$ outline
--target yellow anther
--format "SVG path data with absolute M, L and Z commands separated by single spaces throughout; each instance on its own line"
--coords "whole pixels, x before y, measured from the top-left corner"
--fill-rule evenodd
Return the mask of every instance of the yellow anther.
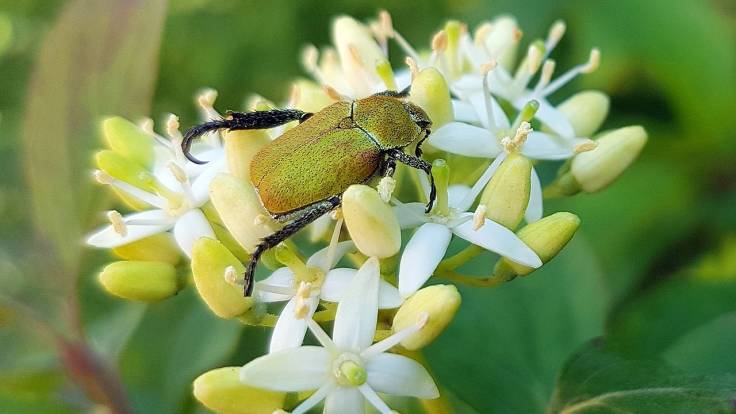
M 178 182 L 183 184 L 188 182 L 188 177 L 186 173 L 183 168 L 173 161 L 171 161 L 166 165 L 172 174 Z
M 523 31 L 519 30 L 521 29 L 516 28 L 513 36 L 515 42 L 519 42 L 523 36 Z
M 600 63 L 600 50 L 597 48 L 593 48 L 590 53 L 589 59 L 585 66 L 581 69 L 581 73 L 586 73 L 586 74 L 594 72 L 599 67 Z
M 331 216 L 334 220 L 338 220 L 343 219 L 343 212 L 342 208 L 336 208 L 336 209 L 332 211 Z
M 388 177 L 388 176 L 381 179 L 377 188 L 380 197 L 383 201 L 387 203 L 390 201 L 391 197 L 396 185 L 396 180 L 392 177 Z
M 154 135 L 155 133 L 153 129 L 154 125 L 154 121 L 150 118 L 146 117 L 146 118 L 141 119 L 138 125 L 144 132 L 150 135 Z
M 108 185 L 112 184 L 114 182 L 114 178 L 108 174 L 100 170 L 96 170 L 95 172 L 94 170 L 93 176 L 96 181 L 101 184 Z
M 313 72 L 317 70 L 319 57 L 319 52 L 316 46 L 309 44 L 302 50 L 301 58 L 301 62 L 305 69 L 309 72 Z
M 112 210 L 107 213 L 107 217 L 113 228 L 116 233 L 122 237 L 125 237 L 127 234 L 127 227 L 122 216 L 117 210 Z
M 546 86 L 550 82 L 555 69 L 556 63 L 554 60 L 549 59 L 544 62 L 540 78 L 539 84 L 541 87 Z
M 203 109 L 206 110 L 212 109 L 217 98 L 218 94 L 216 90 L 208 88 L 198 95 L 197 100 L 198 105 Z
M 527 57 L 527 69 L 529 74 L 535 74 L 540 67 L 543 55 L 541 48 L 534 44 L 531 44 L 528 50 Z
M 415 60 L 408 56 L 405 60 L 406 65 L 408 66 L 411 74 L 411 77 L 412 81 L 415 79 L 419 72 L 419 69 L 417 64 Z
M 483 227 L 485 223 L 485 219 L 487 208 L 485 204 L 479 204 L 475 211 L 473 215 L 473 227 L 476 231 Z
M 566 30 L 566 25 L 563 21 L 559 20 L 554 23 L 550 29 L 548 36 L 549 41 L 553 44 L 556 44 L 563 37 Z
M 577 153 L 581 153 L 591 151 L 597 148 L 598 144 L 594 141 L 590 139 L 585 139 L 584 141 L 577 144 L 574 148 L 574 152 Z
M 391 16 L 389 12 L 385 10 L 379 10 L 379 21 L 380 27 L 383 33 L 387 37 L 393 37 L 394 33 Z
M 173 138 L 181 135 L 179 130 L 180 126 L 179 117 L 174 114 L 169 114 L 166 124 L 166 131 L 167 135 Z
M 443 29 L 435 34 L 432 40 L 431 45 L 432 50 L 438 53 L 442 53 L 447 48 L 448 44 L 448 39 L 447 34 Z
M 244 285 L 244 281 L 239 276 L 236 270 L 233 266 L 226 266 L 223 277 L 228 284 L 239 287 Z
M 256 226 L 260 226 L 268 222 L 268 217 L 267 217 L 263 214 L 258 214 L 254 217 L 253 224 Z
M 485 63 L 480 66 L 480 71 L 481 75 L 485 77 L 486 75 L 497 67 L 497 62 L 496 60 L 492 60 L 486 63 Z
M 476 29 L 474 37 L 474 42 L 476 46 L 483 46 L 486 39 L 493 29 L 493 27 L 491 23 L 486 22 L 481 25 Z

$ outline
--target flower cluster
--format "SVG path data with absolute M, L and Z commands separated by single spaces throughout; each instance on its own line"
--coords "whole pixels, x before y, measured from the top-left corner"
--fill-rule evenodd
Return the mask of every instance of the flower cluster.
M 351 101 L 384 91 L 409 90 L 409 100 L 426 111 L 434 125 L 423 147 L 425 160 L 431 161 L 437 196 L 433 210 L 425 212 L 430 182 L 425 174 L 399 167 L 396 180 L 389 176 L 350 186 L 343 192 L 340 207 L 311 223 L 308 236 L 285 241 L 265 253 L 261 260 L 271 274 L 256 281 L 252 297 L 243 296 L 244 264 L 262 239 L 289 224 L 267 212 L 250 178 L 250 163 L 259 151 L 297 122 L 266 130 L 224 130 L 209 134 L 191 149 L 196 158 L 210 161 L 205 166 L 189 162 L 184 155 L 177 116 L 169 116 L 164 137 L 154 132 L 151 120 L 137 125 L 118 117 L 103 121 L 103 133 L 109 148 L 96 153 L 95 180 L 110 187 L 132 214 L 107 211 L 108 224 L 87 238 L 88 245 L 109 249 L 122 259 L 105 267 L 98 278 L 109 293 L 130 300 L 159 301 L 186 287 L 189 274 L 202 300 L 217 316 L 245 324 L 274 328 L 268 353 L 241 368 L 220 368 L 204 374 L 193 383 L 196 398 L 214 411 L 225 413 L 273 412 L 286 409 L 302 414 L 324 400 L 324 412 L 363 412 L 367 403 L 382 413 L 392 412 L 380 395 L 391 394 L 431 400 L 439 396 L 438 388 L 416 352 L 434 340 L 452 320 L 462 301 L 454 284 L 427 284 L 432 278 L 472 286 L 497 286 L 531 273 L 556 256 L 577 231 L 580 221 L 573 213 L 559 212 L 544 217 L 543 199 L 597 191 L 614 181 L 635 159 L 647 141 L 646 133 L 639 125 L 598 132 L 608 112 L 608 97 L 600 91 L 582 91 L 556 104 L 555 92 L 579 75 L 593 72 L 600 63 L 600 51 L 592 49 L 589 60 L 555 77 L 555 62 L 550 56 L 566 30 L 563 22 L 554 23 L 545 39 L 534 40 L 522 51 L 520 31 L 513 17 L 501 17 L 478 26 L 471 35 L 465 24 L 452 20 L 433 36 L 429 50 L 417 50 L 395 29 L 388 13 L 383 12 L 369 25 L 344 16 L 333 21 L 333 47 L 306 47 L 301 60 L 313 80 L 297 80 L 284 107 L 315 113 L 337 101 Z M 459 269 L 472 259 L 491 260 L 490 251 L 498 258 L 488 275 L 464 275 Z M 214 109 L 216 93 L 206 90 L 197 99 L 205 121 L 223 119 Z M 545 160 L 561 164 L 557 176 L 544 185 L 534 167 Z M 405 55 L 405 70 L 388 62 L 388 44 L 396 44 Z M 258 98 L 249 109 L 270 109 L 276 105 Z M 321 346 L 303 346 L 308 331 Z M 461 250 L 447 256 L 454 235 Z M 320 326 L 334 321 L 331 338 Z

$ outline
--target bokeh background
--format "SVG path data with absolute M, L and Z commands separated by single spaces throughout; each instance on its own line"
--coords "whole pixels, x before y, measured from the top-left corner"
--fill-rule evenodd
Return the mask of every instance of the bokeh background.
M 1 0 L 0 5 L 0 363 L 0 413 L 105 412 L 101 406 L 129 406 L 139 413 L 207 413 L 191 396 L 191 380 L 211 368 L 244 363 L 263 352 L 269 331 L 216 319 L 190 289 L 160 304 L 144 305 L 114 299 L 103 292 L 96 281 L 96 271 L 111 258 L 106 253 L 85 249 L 79 240 L 101 221 L 100 213 L 112 200 L 89 180 L 90 152 L 101 145 L 97 122 L 103 115 L 150 116 L 160 122 L 169 111 L 180 115 L 185 126 L 198 121 L 192 96 L 204 86 L 219 90 L 219 109 L 239 109 L 248 95 L 255 92 L 278 101 L 287 96 L 289 80 L 303 75 L 298 54 L 304 43 L 328 44 L 330 18 L 343 12 L 365 20 L 384 7 L 392 13 L 395 27 L 414 45 L 426 45 L 448 17 L 474 24 L 504 12 L 517 16 L 526 42 L 543 35 L 558 17 L 568 22 L 568 32 L 554 56 L 561 69 L 585 60 L 590 47 L 598 46 L 603 52 L 602 68 L 554 95 L 557 102 L 580 88 L 602 89 L 611 96 L 611 113 L 603 128 L 642 123 L 651 137 L 640 159 L 616 183 L 603 192 L 546 203 L 544 212 L 573 211 L 583 219 L 580 231 L 560 256 L 533 276 L 490 290 L 461 288 L 464 303 L 453 325 L 426 352 L 427 360 L 456 412 L 509 413 L 560 412 L 575 395 L 601 395 L 625 387 L 638 388 L 676 387 L 687 393 L 657 404 L 655 395 L 595 403 L 591 410 L 644 407 L 650 412 L 712 412 L 729 407 L 712 395 L 733 395 L 736 340 L 736 6 L 735 0 L 497 1 L 470 0 L 410 2 L 367 1 L 106 0 Z M 596 358 L 603 342 L 618 352 Z

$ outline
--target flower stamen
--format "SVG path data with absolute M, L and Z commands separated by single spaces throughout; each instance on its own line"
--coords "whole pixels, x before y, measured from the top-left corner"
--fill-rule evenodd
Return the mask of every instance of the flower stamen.
M 107 213 L 107 217 L 113 228 L 113 229 L 119 236 L 124 237 L 128 235 L 126 224 L 122 216 L 117 210 L 112 210 Z

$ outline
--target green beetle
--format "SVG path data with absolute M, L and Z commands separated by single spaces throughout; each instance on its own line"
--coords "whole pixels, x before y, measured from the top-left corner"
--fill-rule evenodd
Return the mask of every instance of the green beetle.
M 259 259 L 263 252 L 275 246 L 324 214 L 340 206 L 342 193 L 352 184 L 365 183 L 376 175 L 393 176 L 397 161 L 423 171 L 430 176 L 431 189 L 426 211 L 431 211 L 436 192 L 430 164 L 421 158 L 421 144 L 430 133 L 431 120 L 423 109 L 405 99 L 408 95 L 408 89 L 400 92 L 388 91 L 353 101 L 339 101 L 314 114 L 292 109 L 278 109 L 245 113 L 228 112 L 225 119 L 211 121 L 192 127 L 185 133 L 182 148 L 188 159 L 196 163 L 204 163 L 190 155 L 190 148 L 194 139 L 208 132 L 223 129 L 234 130 L 271 128 L 297 120 L 300 124 L 287 131 L 260 150 L 251 161 L 250 177 L 264 207 L 274 218 L 287 223 L 282 229 L 264 238 L 253 251 L 245 273 L 245 295 L 250 297 L 253 287 L 253 275 Z M 416 142 L 416 157 L 405 153 L 403 149 Z

